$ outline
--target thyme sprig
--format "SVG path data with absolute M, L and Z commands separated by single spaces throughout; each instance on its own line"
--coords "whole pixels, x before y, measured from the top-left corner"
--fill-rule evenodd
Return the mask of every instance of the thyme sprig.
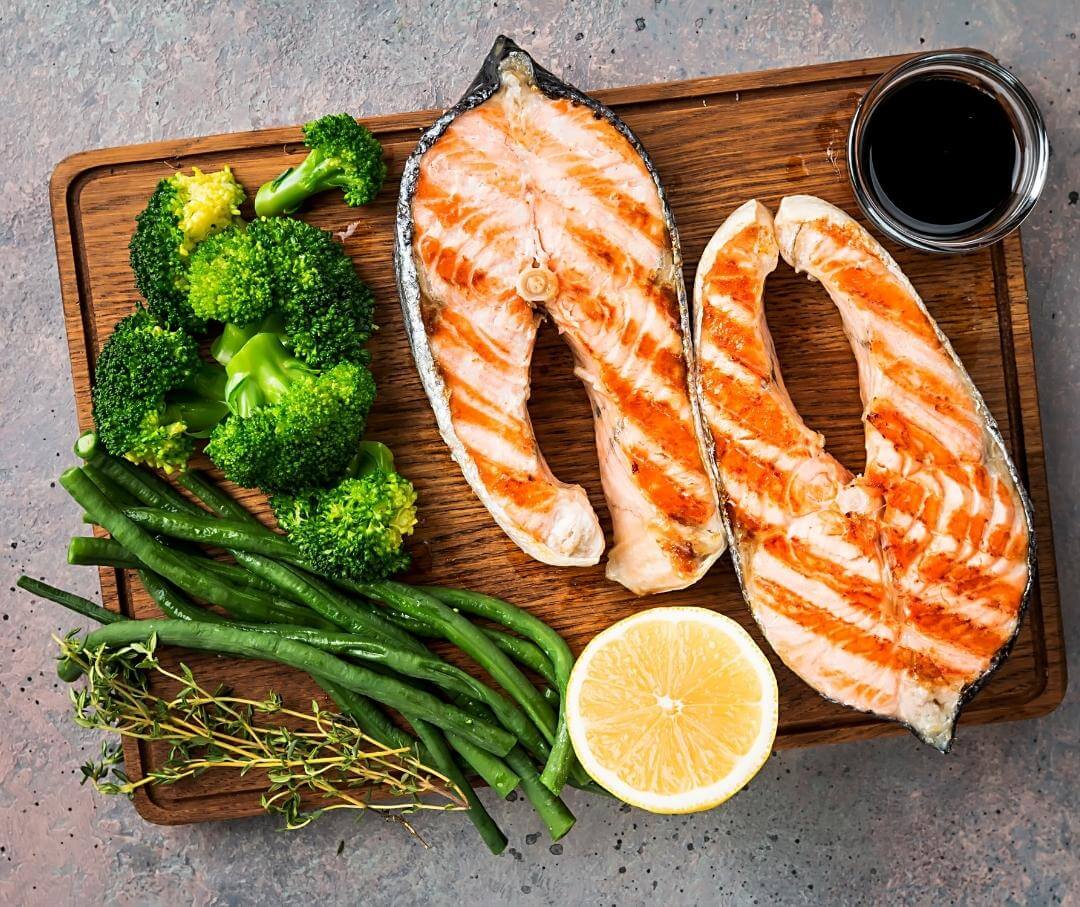
M 425 809 L 456 810 L 467 808 L 463 794 L 447 777 L 421 763 L 410 748 L 388 747 L 367 736 L 348 718 L 324 710 L 313 700 L 310 713 L 287 708 L 275 692 L 260 700 L 237 697 L 224 688 L 208 692 L 182 662 L 175 672 L 165 667 L 157 657 L 157 638 L 116 649 L 86 650 L 76 633 L 59 640 L 61 659 L 83 671 L 85 684 L 71 691 L 75 722 L 81 727 L 109 732 L 119 738 L 103 742 L 99 758 L 82 765 L 83 782 L 90 780 L 100 793 L 131 796 L 144 785 L 173 784 L 211 771 L 264 772 L 268 783 L 260 802 L 268 812 L 283 815 L 286 829 L 302 828 L 324 813 L 340 809 L 402 813 Z M 166 759 L 143 777 L 132 781 L 122 769 L 122 738 L 167 744 Z M 179 688 L 167 698 L 152 692 L 150 680 L 154 674 Z M 327 802 L 317 809 L 304 808 L 305 796 Z M 259 720 L 271 717 L 290 726 Z

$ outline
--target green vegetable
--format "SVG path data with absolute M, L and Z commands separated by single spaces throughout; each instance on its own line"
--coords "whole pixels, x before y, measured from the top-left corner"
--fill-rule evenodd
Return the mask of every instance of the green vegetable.
M 270 606 L 276 603 L 264 594 L 227 585 L 199 568 L 190 556 L 163 545 L 126 517 L 120 509 L 110 503 L 80 468 L 70 468 L 61 475 L 60 482 L 89 515 L 145 566 L 196 596 L 224 608 L 234 614 L 251 619 L 270 616 L 270 620 L 302 616 L 287 602 L 277 602 L 280 608 Z
M 238 628 L 253 632 L 265 632 L 316 647 L 326 652 L 347 657 L 352 660 L 383 666 L 398 674 L 430 682 L 448 693 L 461 695 L 484 703 L 500 724 L 525 744 L 528 749 L 544 759 L 549 748 L 522 712 L 513 704 L 464 671 L 426 652 L 418 653 L 387 642 L 373 642 L 358 635 L 289 625 L 264 623 L 251 625 L 231 624 Z M 209 620 L 216 623 L 228 622 L 214 614 L 194 606 L 171 584 L 147 571 L 141 571 L 140 578 L 153 599 L 169 617 L 187 620 Z
M 386 176 L 386 168 L 379 143 L 371 133 L 347 114 L 325 116 L 304 126 L 305 145 L 311 149 L 310 155 L 298 166 L 287 170 L 259 188 L 255 201 L 256 213 L 262 217 L 293 213 L 312 195 L 334 188 L 343 188 L 346 205 L 355 206 L 367 204 L 376 196 Z
M 540 778 L 546 786 L 556 793 L 560 791 L 575 760 L 565 716 L 566 691 L 574 659 L 569 647 L 558 633 L 526 611 L 497 598 L 467 591 L 426 586 L 423 590 L 446 605 L 461 611 L 491 620 L 519 633 L 537 645 L 545 654 L 553 667 L 560 696 L 561 705 L 552 756 Z
M 368 584 L 356 584 L 357 591 L 430 625 L 469 654 L 499 682 L 521 706 L 550 743 L 558 741 L 556 720 L 550 706 L 504 653 L 497 648 L 486 635 L 455 611 L 430 595 L 399 583 L 382 581 Z M 287 543 L 266 528 L 238 521 L 225 522 L 203 517 L 176 517 L 172 519 L 160 511 L 131 511 L 141 519 L 153 519 L 154 531 L 178 533 L 182 537 L 239 551 L 248 550 L 265 557 L 289 556 Z M 321 616 L 355 633 L 370 632 L 370 616 L 345 600 L 334 600 L 332 594 L 303 578 L 302 574 L 279 565 L 274 569 L 263 563 L 255 572 L 274 583 L 267 570 L 286 571 L 287 577 L 283 584 L 293 590 L 298 583 L 305 586 L 300 598 Z M 560 790 L 572 765 L 573 751 L 569 744 L 550 755 L 552 784 Z M 520 626 L 533 629 L 529 622 L 513 614 L 506 602 L 499 607 L 491 606 L 507 620 L 516 620 Z
M 162 327 L 141 307 L 117 324 L 97 359 L 92 397 L 94 418 L 103 445 L 111 454 L 168 471 L 184 468 L 194 449 L 193 437 L 209 431 L 228 411 L 225 403 L 226 371 L 200 359 L 195 341 L 184 333 Z
M 196 316 L 203 321 L 235 322 L 242 325 L 261 320 L 272 310 L 274 299 L 274 275 L 270 258 L 247 229 L 240 227 L 231 227 L 203 241 L 192 256 L 188 276 L 188 303 Z
M 507 763 L 520 778 L 524 794 L 546 827 L 552 840 L 558 840 L 566 834 L 577 820 L 559 797 L 546 788 L 540 781 L 538 773 L 521 746 L 516 746 L 506 757 Z M 481 703 L 463 698 L 458 694 L 453 697 L 454 701 L 466 711 L 484 720 L 490 720 L 491 714 L 487 707 Z
M 290 354 L 275 333 L 258 333 L 228 360 L 225 396 L 232 415 L 214 428 L 206 452 L 232 482 L 249 487 L 259 487 L 272 492 L 290 492 L 331 482 L 347 468 L 360 441 L 375 394 L 374 380 L 365 366 L 345 361 L 319 372 Z
M 266 614 L 253 617 L 262 625 L 224 625 L 259 636 L 286 637 L 285 642 L 312 643 L 379 668 L 371 673 L 380 678 L 392 670 L 420 680 L 429 678 L 454 698 L 456 708 L 493 728 L 495 721 L 513 726 L 515 720 L 525 720 L 513 734 L 524 737 L 542 758 L 555 727 L 533 727 L 518 704 L 508 703 L 471 677 L 433 656 L 405 630 L 391 621 L 403 620 L 403 625 L 449 639 L 462 632 L 451 616 L 470 624 L 437 602 L 421 606 L 426 595 L 402 586 L 416 598 L 411 607 L 381 589 L 385 611 L 363 601 L 353 601 L 303 570 L 263 555 L 232 548 L 237 561 L 292 600 L 302 602 L 349 632 L 329 630 L 315 632 L 284 625 Z M 232 519 L 223 521 L 205 517 L 200 509 L 158 478 L 100 453 L 90 436 L 77 446 L 95 467 L 108 463 L 109 480 L 129 495 L 153 508 L 130 508 L 138 520 L 148 514 L 176 525 L 185 524 L 202 542 L 257 547 L 271 541 L 280 545 L 281 537 L 256 523 L 248 512 L 194 472 L 181 473 L 179 482 L 199 499 Z M 561 802 L 544 791 L 539 784 L 526 754 L 518 749 L 521 759 L 506 752 L 507 762 L 477 746 L 476 741 L 450 730 L 450 741 L 468 763 L 503 795 L 520 779 L 524 791 L 555 837 L 564 832 L 574 820 Z M 225 620 L 187 602 L 183 593 L 166 583 L 146 572 L 148 587 L 160 583 L 154 596 L 168 613 L 200 622 Z M 545 659 L 533 641 L 491 631 L 479 631 L 480 639 L 488 643 L 496 656 L 505 657 L 489 634 L 504 638 L 503 647 L 535 665 L 545 666 Z M 66 474 L 62 481 L 97 522 L 102 515 L 118 523 L 125 515 L 116 508 L 103 512 L 93 494 L 102 494 L 90 480 L 88 489 Z M 470 816 L 490 843 L 505 841 L 478 802 L 471 802 Z M 211 584 L 229 583 L 229 577 L 205 567 L 210 561 L 189 555 L 187 565 L 195 573 L 210 574 Z M 367 469 L 392 468 L 391 463 L 379 446 L 366 449 Z M 418 733 L 436 731 L 422 716 L 406 709 L 402 713 Z M 376 706 L 361 695 L 353 705 L 371 721 L 381 715 Z M 373 587 L 389 586 L 391 592 L 397 584 L 365 584 L 348 581 L 341 585 L 373 595 Z M 316 680 L 331 692 L 335 680 L 318 674 Z M 465 649 L 475 656 L 476 640 L 464 636 Z M 497 715 L 501 702 L 520 718 Z M 190 575 L 177 580 L 182 588 L 192 592 Z M 552 716 L 550 706 L 536 690 L 530 690 Z M 496 708 L 495 714 L 475 700 L 474 696 Z M 120 551 L 88 552 L 116 556 L 124 550 L 120 542 Z M 338 683 L 336 701 L 348 693 Z M 171 550 L 143 534 L 157 549 Z M 277 547 L 274 553 L 279 557 L 289 553 Z M 485 651 L 479 661 L 490 670 L 483 660 L 491 655 Z M 294 560 L 303 560 L 297 551 L 289 556 Z M 130 562 L 145 563 L 132 554 Z M 205 524 L 216 524 L 216 532 Z
M 112 612 L 89 600 L 70 592 L 57 588 L 22 574 L 15 584 L 34 595 L 61 605 L 74 612 L 103 624 L 118 622 L 124 619 L 122 615 Z
M 184 498 L 175 487 L 149 470 L 136 467 L 129 461 L 108 455 L 103 448 L 97 432 L 92 430 L 83 433 L 77 440 L 74 446 L 75 453 L 121 488 L 134 499 L 150 506 L 187 510 L 197 513 L 203 512 L 201 508 Z
M 143 565 L 121 545 L 112 539 L 87 536 L 76 536 L 70 540 L 67 552 L 68 564 L 80 566 L 106 566 L 123 569 L 140 570 Z M 207 558 L 200 559 L 199 568 L 229 584 L 263 592 L 276 593 L 276 588 L 253 574 L 239 565 Z
M 470 819 L 491 851 L 497 854 L 505 848 L 507 841 L 493 821 L 448 750 L 442 734 L 438 729 L 414 716 L 404 716 L 425 740 L 433 742 L 436 752 L 395 725 L 378 706 L 370 700 L 324 679 L 319 679 L 319 683 L 343 712 L 353 718 L 365 733 L 372 738 L 388 742 L 394 747 L 411 747 L 421 761 L 430 765 L 441 765 L 440 769 L 465 796 Z M 519 779 L 503 761 L 457 737 L 453 737 L 455 748 L 461 747 L 460 752 L 470 752 L 469 763 L 488 784 L 504 798 L 516 787 Z
M 359 584 L 359 591 L 389 607 L 405 612 L 439 629 L 440 633 L 468 654 L 496 680 L 525 711 L 550 743 L 556 742 L 556 719 L 551 707 L 506 655 L 476 626 L 437 599 L 421 591 L 393 581 L 384 580 L 376 583 Z M 556 794 L 560 792 L 574 757 L 572 748 L 551 752 L 544 772 L 550 768 L 550 779 L 544 782 Z
M 346 600 L 324 585 L 300 571 L 256 554 L 233 552 L 240 562 L 259 575 L 275 582 L 283 592 L 303 601 L 314 600 L 321 613 L 340 617 L 339 625 L 361 635 L 371 635 L 425 655 L 430 654 L 424 646 L 394 625 L 380 611 L 359 607 L 360 603 Z M 451 734 L 448 738 L 466 763 L 504 798 L 515 788 L 518 778 L 504 763 L 458 736 Z M 182 473 L 178 481 L 197 498 L 220 514 L 255 525 L 256 521 L 247 510 L 196 471 Z M 470 805 L 469 817 L 490 848 L 501 839 L 503 847 L 506 842 L 470 786 L 461 784 L 463 777 L 455 765 L 455 781 L 465 793 Z M 437 730 L 410 713 L 403 715 L 419 734 L 438 734 Z M 385 456 L 376 444 L 362 450 L 362 460 L 372 457 L 375 465 L 386 465 Z
M 558 682 L 555 671 L 549 659 L 536 645 L 529 641 L 495 630 L 485 628 L 484 632 L 498 648 L 520 664 L 532 670 L 549 683 L 557 686 Z M 422 587 L 426 591 L 429 587 Z
M 552 792 L 542 781 L 534 766 L 520 747 L 515 747 L 506 757 L 508 764 L 519 775 L 524 793 L 545 825 L 552 841 L 558 841 L 572 828 L 576 821 L 575 817 L 558 795 Z
M 259 549 L 258 553 L 277 558 L 297 558 L 297 552 L 285 537 L 262 526 L 239 521 L 226 520 L 202 514 L 198 515 L 144 507 L 130 507 L 123 510 L 124 515 L 130 520 L 155 534 L 227 548 L 243 550 L 245 545 Z M 252 544 L 252 537 L 258 540 L 258 544 Z
M 196 167 L 189 176 L 180 171 L 159 182 L 146 207 L 136 218 L 137 226 L 130 244 L 130 260 L 137 287 L 147 301 L 147 305 L 154 318 L 169 328 L 198 332 L 206 326 L 204 320 L 193 312 L 187 298 L 189 262 L 192 251 L 204 239 L 240 221 L 239 208 L 245 197 L 244 191 L 227 167 L 217 173 L 203 173 Z
M 111 649 L 144 642 L 153 638 L 164 644 L 277 662 L 332 681 L 401 711 L 408 711 L 441 728 L 452 730 L 489 752 L 505 757 L 514 744 L 514 738 L 504 730 L 470 715 L 418 689 L 395 679 L 346 662 L 311 646 L 271 634 L 240 629 L 227 625 L 196 621 L 153 619 L 114 622 L 87 634 L 84 647 L 92 652 L 102 646 Z
M 344 360 L 365 363 L 369 360 L 365 346 L 375 329 L 373 321 L 374 299 L 368 287 L 360 279 L 349 256 L 331 234 L 305 222 L 289 218 L 259 218 L 242 229 L 230 229 L 201 245 L 191 264 L 189 302 L 199 316 L 228 324 L 211 351 L 222 365 L 254 333 L 261 331 L 277 333 L 292 353 L 312 367 L 326 367 Z
M 320 572 L 332 575 L 344 575 L 360 581 L 371 581 L 385 578 L 408 567 L 410 558 L 403 548 L 405 536 L 411 534 L 416 523 L 416 494 L 410 482 L 394 470 L 392 456 L 384 445 L 364 441 L 357 471 L 329 489 L 315 489 L 294 496 L 278 495 L 271 498 L 271 505 L 279 524 L 301 555 Z
M 481 837 L 491 852 L 495 854 L 501 853 L 507 845 L 507 839 L 487 812 L 479 798 L 457 765 L 444 739 L 430 723 L 418 719 L 414 714 L 403 712 L 404 716 L 411 724 L 432 757 L 435 767 L 450 779 L 453 784 L 465 795 L 469 810 L 469 816 Z
M 316 678 L 344 712 L 353 717 L 368 736 L 396 747 L 413 746 L 420 760 L 427 763 L 432 762 L 429 751 L 391 723 L 373 702 L 322 678 Z M 229 623 L 228 619 L 192 605 L 181 592 L 165 580 L 149 571 L 140 571 L 140 578 L 150 595 L 167 616 L 177 619 L 225 624 Z M 493 788 L 504 798 L 517 786 L 519 779 L 501 760 L 457 735 L 453 735 L 457 747 L 469 753 L 470 763 Z M 108 611 L 83 598 L 24 576 L 19 579 L 18 585 L 34 594 L 55 602 L 101 623 L 108 623 L 124 620 L 121 616 Z M 458 769 L 453 766 L 457 786 L 470 802 L 470 816 L 486 841 L 495 842 L 501 835 Z M 77 678 L 79 670 L 65 662 L 62 676 L 71 681 Z M 302 629 L 289 626 L 277 626 L 281 632 L 303 633 Z M 427 736 L 440 735 L 436 729 L 424 724 Z M 413 716 L 410 722 L 416 727 L 422 720 Z M 272 628 L 255 626 L 249 629 L 266 631 Z M 86 541 L 112 541 L 90 539 Z

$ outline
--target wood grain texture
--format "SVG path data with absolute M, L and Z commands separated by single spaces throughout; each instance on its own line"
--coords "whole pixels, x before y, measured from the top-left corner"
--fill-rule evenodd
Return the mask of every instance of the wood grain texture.
M 365 119 L 385 147 L 391 175 L 375 204 L 350 210 L 331 194 L 315 200 L 303 217 L 321 227 L 338 230 L 356 218 L 361 224 L 346 244 L 361 276 L 375 291 L 380 331 L 372 346 L 380 393 L 368 436 L 389 443 L 420 494 L 421 520 L 413 544 L 413 579 L 491 592 L 527 608 L 563 634 L 577 652 L 599 630 L 643 607 L 678 603 L 710 606 L 740 620 L 770 653 L 782 689 L 778 748 L 906 733 L 896 726 L 826 701 L 782 666 L 763 642 L 745 607 L 727 557 L 692 589 L 641 599 L 603 578 L 603 568 L 552 568 L 529 559 L 505 537 L 469 489 L 440 438 L 408 351 L 391 268 L 393 218 L 400 167 L 437 110 Z M 662 175 L 678 222 L 689 285 L 706 240 L 732 209 L 754 196 L 773 209 L 784 195 L 809 192 L 858 214 L 846 177 L 844 148 L 849 119 L 861 94 L 875 77 L 902 60 L 902 56 L 596 92 L 638 133 Z M 933 257 L 886 243 L 952 342 L 995 415 L 1034 501 L 1039 556 L 1038 575 L 1026 618 L 1012 655 L 963 713 L 959 747 L 970 725 L 1044 715 L 1065 695 L 1065 662 L 1021 245 L 1015 234 L 994 248 L 958 257 Z M 178 167 L 216 169 L 228 163 L 250 192 L 304 155 L 298 127 L 84 152 L 60 163 L 50 189 L 79 423 L 90 427 L 90 386 L 94 357 L 116 321 L 131 311 L 136 295 L 126 253 L 135 218 L 157 181 Z M 864 459 L 856 367 L 834 307 L 821 289 L 782 267 L 768 279 L 767 312 L 786 382 L 799 411 L 849 469 L 859 472 Z M 541 445 L 557 477 L 585 486 L 611 540 L 600 487 L 590 412 L 567 351 L 550 326 L 543 327 L 534 359 L 531 411 Z M 141 792 L 135 801 L 144 818 L 168 824 L 254 814 L 260 810 L 253 782 L 206 776 L 194 784 Z M 317 694 L 307 678 L 270 664 L 229 661 L 190 652 L 184 658 L 200 676 L 222 679 L 244 694 L 262 695 L 271 687 L 298 704 Z M 155 612 L 136 579 L 114 570 L 101 570 L 103 597 L 110 607 L 142 618 Z M 139 778 L 160 754 L 132 744 L 126 749 L 128 773 Z M 266 512 L 262 497 L 246 491 L 246 501 Z

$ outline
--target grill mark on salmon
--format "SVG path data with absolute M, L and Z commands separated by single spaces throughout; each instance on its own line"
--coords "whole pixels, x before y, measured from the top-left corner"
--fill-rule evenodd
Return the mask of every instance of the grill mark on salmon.
M 649 163 L 635 137 L 611 113 L 541 69 L 512 43 L 500 38 L 471 92 L 422 137 L 403 174 L 395 258 L 410 342 L 441 431 L 470 484 L 506 533 L 527 553 L 550 564 L 596 564 L 603 549 L 603 535 L 583 488 L 561 484 L 542 459 L 528 414 L 528 369 L 540 313 L 547 313 L 570 346 L 594 412 L 602 483 L 612 517 L 615 540 L 606 565 L 608 576 L 640 594 L 683 588 L 699 579 L 722 552 L 726 537 L 707 464 L 696 393 L 689 380 L 692 351 L 675 226 Z M 530 307 L 517 293 L 517 277 L 529 268 L 547 268 L 557 283 L 552 296 Z
M 915 292 L 888 255 L 847 215 L 815 198 L 795 197 L 783 200 L 776 223 L 764 207 L 751 201 L 734 212 L 705 249 L 695 286 L 696 336 L 705 416 L 714 439 L 716 475 L 733 539 L 733 558 L 748 604 L 772 646 L 789 667 L 829 698 L 907 724 L 922 739 L 944 750 L 950 745 L 958 710 L 1006 653 L 1018 627 L 1031 576 L 1031 510 L 983 400 Z M 783 386 L 764 317 L 763 284 L 780 256 L 822 283 L 838 307 L 859 365 L 867 451 L 865 475 L 854 478 L 823 449 L 821 439 L 804 426 Z

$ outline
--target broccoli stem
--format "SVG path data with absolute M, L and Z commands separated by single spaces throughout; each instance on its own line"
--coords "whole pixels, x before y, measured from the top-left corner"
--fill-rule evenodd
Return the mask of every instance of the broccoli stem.
M 260 187 L 255 197 L 255 212 L 258 217 L 267 217 L 293 214 L 312 195 L 333 187 L 344 185 L 346 181 L 337 160 L 327 159 L 320 151 L 313 150 L 302 163 L 285 171 L 276 178 Z
M 248 417 L 261 405 L 279 403 L 294 382 L 299 378 L 317 375 L 315 371 L 290 354 L 277 334 L 272 332 L 260 332 L 251 337 L 229 360 L 226 370 L 228 377 L 224 396 L 232 412 L 244 418 Z
M 223 366 L 227 366 L 233 357 L 256 335 L 262 333 L 278 334 L 279 338 L 286 335 L 280 314 L 275 312 L 260 321 L 256 321 L 246 324 L 226 323 L 221 334 L 213 341 L 210 351 L 214 359 Z

